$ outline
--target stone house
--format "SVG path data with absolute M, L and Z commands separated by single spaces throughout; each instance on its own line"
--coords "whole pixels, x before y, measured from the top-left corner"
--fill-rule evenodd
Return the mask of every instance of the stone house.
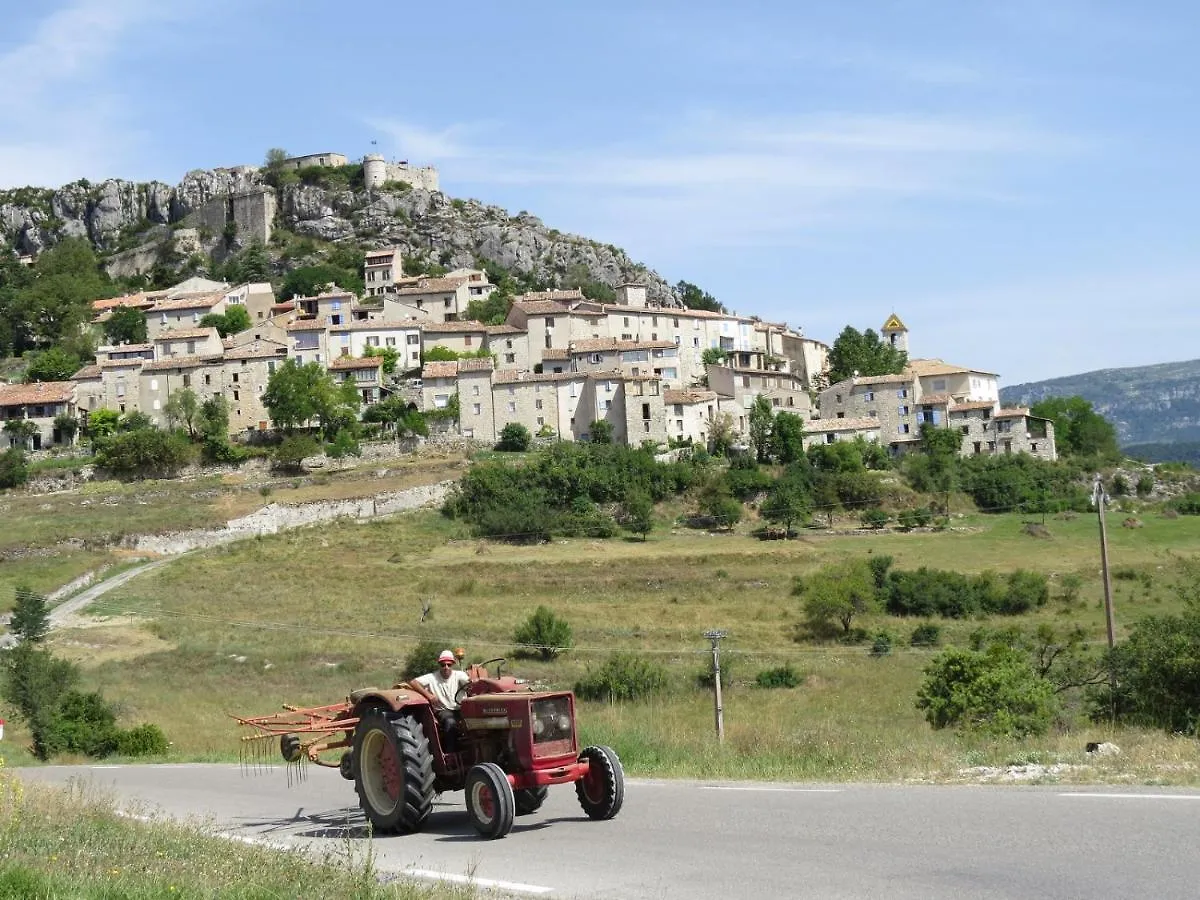
M 225 293 L 226 307 L 241 306 L 245 308 L 253 324 L 270 318 L 272 308 L 275 304 L 274 290 L 269 282 L 239 284 Z
M 667 432 L 662 380 L 652 375 L 627 376 L 616 373 L 612 374 L 588 373 L 573 422 L 573 432 L 576 440 L 589 441 L 591 422 L 598 420 L 606 421 L 613 426 L 612 442 L 637 447 L 647 440 L 664 445 L 667 441 Z
M 488 347 L 489 339 L 488 327 L 479 322 L 468 322 L 447 321 L 439 323 L 427 323 L 422 325 L 422 352 L 426 353 L 436 346 L 440 346 L 457 353 L 473 353 Z
M 449 405 L 451 399 L 458 391 L 458 373 L 460 360 L 427 362 L 423 365 L 421 376 L 422 410 L 443 409 Z
M 131 344 L 104 345 L 97 348 L 95 358 L 97 364 L 105 362 L 135 359 L 153 359 L 155 352 L 155 344 L 151 343 Z
M 494 407 L 493 374 L 493 361 L 489 358 L 461 360 L 453 364 L 457 371 L 457 386 L 460 408 L 459 429 L 463 437 L 489 442 L 497 441 L 503 426 L 497 426 Z M 431 363 L 430 366 L 447 365 L 451 364 Z
M 220 355 L 223 349 L 223 342 L 216 328 L 189 328 L 171 329 L 160 332 L 152 341 L 154 349 L 153 359 L 165 359 L 175 357 Z
M 356 294 L 339 289 L 334 285 L 329 285 L 327 290 L 312 297 L 297 297 L 292 300 L 296 309 L 302 316 L 313 319 L 323 325 L 336 326 L 350 323 L 354 318 L 353 314 L 357 304 Z
M 139 357 L 106 361 L 99 361 L 95 364 L 83 367 L 71 377 L 77 388 L 77 404 L 86 414 L 104 407 L 123 414 L 141 410 L 138 380 L 142 365 L 150 360 Z
M 811 415 L 811 399 L 800 376 L 790 372 L 717 365 L 707 366 L 709 388 L 721 396 L 733 400 L 727 405 L 734 416 L 736 430 L 744 434 L 748 431 L 748 413 L 759 394 L 767 397 L 776 412 L 784 411 L 795 414 L 807 421 Z
M 152 341 L 165 331 L 194 329 L 198 327 L 201 319 L 207 314 L 223 314 L 227 306 L 226 294 L 222 291 L 216 291 L 178 296 L 161 300 L 145 311 L 148 336 Z
M 498 368 L 526 370 L 531 369 L 528 334 L 510 325 L 486 325 L 488 350 L 494 355 Z
M 421 360 L 421 328 L 414 322 L 405 323 L 381 321 L 371 321 L 330 327 L 327 338 L 329 354 L 332 358 L 346 356 L 363 357 L 369 348 L 380 350 L 391 349 L 397 351 L 397 373 L 419 368 Z
M 329 370 L 335 381 L 352 380 L 358 389 L 364 404 L 371 404 L 380 401 L 383 387 L 382 357 L 357 358 L 348 356 L 334 358 L 329 364 Z
M 851 441 L 861 436 L 867 441 L 878 442 L 880 438 L 880 426 L 878 420 L 869 418 L 855 419 L 819 419 L 805 422 L 802 444 L 805 449 L 820 443 L 834 443 L 840 441 Z
M 390 293 L 394 290 L 398 278 L 403 275 L 401 247 L 392 247 L 368 251 L 365 253 L 363 273 L 366 296 L 373 296 Z
M 689 438 L 694 442 L 706 446 L 711 432 L 711 425 L 719 411 L 719 396 L 715 391 L 698 389 L 664 389 L 663 396 L 667 435 L 669 439 L 680 440 Z
M 397 288 L 387 295 L 387 299 L 393 299 L 404 305 L 415 307 L 419 312 L 427 314 L 433 322 L 446 322 L 457 321 L 463 316 L 472 297 L 471 289 L 483 287 L 477 282 L 472 282 L 469 277 L 441 277 L 437 278 L 423 278 L 416 285 Z
M 330 356 L 328 344 L 328 329 L 322 321 L 315 319 L 299 319 L 288 324 L 286 328 L 288 339 L 289 355 L 295 358 L 298 364 L 313 362 L 322 363 L 329 360 Z
M 24 444 L 25 449 L 37 451 L 53 446 L 71 444 L 71 439 L 54 423 L 57 417 L 65 414 L 77 419 L 78 414 L 75 383 L 71 381 L 58 382 L 40 382 L 28 384 L 0 384 L 0 419 L 6 424 L 11 421 L 20 420 L 31 423 L 35 428 Z M 21 445 L 12 434 L 0 431 L 0 439 L 7 439 L 7 446 Z

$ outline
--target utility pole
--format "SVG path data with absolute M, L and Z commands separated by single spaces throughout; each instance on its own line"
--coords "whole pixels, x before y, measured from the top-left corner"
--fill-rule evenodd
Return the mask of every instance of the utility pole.
M 1111 651 L 1115 645 L 1115 633 L 1113 608 L 1108 558 L 1105 516 L 1104 512 L 1106 503 L 1109 499 L 1104 490 L 1101 476 L 1098 472 L 1094 477 L 1092 501 L 1097 510 L 1099 525 L 1101 557 L 1108 645 Z
M 723 712 L 721 682 L 720 657 L 720 640 L 727 636 L 727 632 L 720 630 L 711 630 L 705 632 L 703 636 L 711 641 L 712 648 L 714 695 L 715 724 L 718 741 L 723 743 L 724 737 Z

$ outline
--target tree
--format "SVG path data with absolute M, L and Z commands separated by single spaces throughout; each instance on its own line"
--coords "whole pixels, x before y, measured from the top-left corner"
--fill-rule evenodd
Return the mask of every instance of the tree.
M 303 460 L 320 452 L 321 447 L 314 437 L 304 434 L 293 434 L 284 437 L 273 454 L 276 464 L 285 469 L 296 471 L 301 469 Z
M 28 479 L 28 466 L 24 452 L 21 448 L 13 446 L 0 453 L 0 489 L 17 487 L 26 483 Z
M 770 452 L 781 464 L 789 465 L 804 457 L 803 441 L 804 427 L 802 418 L 794 413 L 782 411 L 775 415 L 770 440 Z
M 106 437 L 115 433 L 120 422 L 120 415 L 116 411 L 105 408 L 101 408 L 92 411 L 88 417 L 88 432 L 94 443 L 98 439 Z
M 759 394 L 755 398 L 749 412 L 749 441 L 755 452 L 757 461 L 761 463 L 768 462 L 773 426 L 774 413 L 770 401 L 765 395 Z
M 32 268 L 31 279 L 22 281 L 23 287 L 10 293 L 8 306 L 4 313 L 11 329 L 14 351 L 60 344 L 77 334 L 81 326 L 91 319 L 91 302 L 96 299 L 111 296 L 113 291 L 112 283 L 99 264 L 89 241 L 85 238 L 67 238 L 40 255 Z
M 627 494 L 622 509 L 621 524 L 624 529 L 636 534 L 640 534 L 644 543 L 648 534 L 653 529 L 653 502 L 648 492 L 640 489 L 631 489 Z
M 728 351 L 715 347 L 708 347 L 702 353 L 702 363 L 706 366 L 723 364 L 729 355 Z
M 831 384 L 856 376 L 875 376 L 901 373 L 907 363 L 907 354 L 884 341 L 871 328 L 862 333 L 848 324 L 831 346 L 828 359 L 828 379 Z
M 289 157 L 288 151 L 282 148 L 274 147 L 267 150 L 264 159 L 264 167 L 268 169 L 279 169 Z
M 325 263 L 320 265 L 297 268 L 287 275 L 280 290 L 280 297 L 284 300 L 300 297 L 314 296 L 325 290 L 331 283 L 351 293 L 361 294 L 364 288 L 361 273 Z
M 383 361 L 382 365 L 383 374 L 392 375 L 395 371 L 401 354 L 393 347 L 385 347 L 381 348 L 377 347 L 368 346 L 364 348 L 363 358 L 381 357 Z
M 711 421 L 709 433 L 709 452 L 716 456 L 724 456 L 732 446 L 736 438 L 733 416 L 728 413 L 718 413 Z
M 680 299 L 687 308 L 704 310 L 721 313 L 726 312 L 726 308 L 710 294 L 694 284 L 681 280 L 675 286 L 675 290 Z
M 228 407 L 223 396 L 214 396 L 202 402 L 196 420 L 196 429 L 204 440 L 218 442 L 223 444 L 227 442 L 229 431 L 229 416 Z
M 827 526 L 832 530 L 834 523 L 834 517 L 841 505 L 836 474 L 822 470 L 817 470 L 813 472 L 812 485 L 812 497 L 814 509 L 821 510 L 827 519 Z
M 81 362 L 79 357 L 59 347 L 54 347 L 32 355 L 26 371 L 26 382 L 36 382 L 67 381 L 80 367 Z
M 148 338 L 147 324 L 144 312 L 139 308 L 124 306 L 119 306 L 111 311 L 108 318 L 103 325 L 104 334 L 108 342 L 113 345 L 122 344 L 141 344 L 147 342 Z
M 44 639 L 50 628 L 49 611 L 45 597 L 36 593 L 26 585 L 18 585 L 15 590 L 15 603 L 8 629 L 22 643 L 37 644 Z
M 59 414 L 54 418 L 53 423 L 54 427 L 59 433 L 66 443 L 72 444 L 79 430 L 79 421 L 75 416 L 68 412 L 64 412 Z
M 803 523 L 808 518 L 811 501 L 805 484 L 798 478 L 786 475 L 775 482 L 766 500 L 760 508 L 760 514 L 768 521 L 783 524 L 785 538 L 790 536 L 792 524 Z
M 167 432 L 150 426 L 97 439 L 95 443 L 95 461 L 97 466 L 121 475 L 142 475 L 158 473 L 174 473 L 193 458 L 193 452 L 187 440 L 177 432 Z
M 958 463 L 961 447 L 961 434 L 950 428 L 942 428 L 926 422 L 921 427 L 920 438 L 921 449 L 927 459 L 927 473 L 933 491 L 943 494 L 942 513 L 949 514 L 949 495 L 958 485 Z
M 3 654 L 3 682 L 0 686 L 0 695 L 17 710 L 18 714 L 28 725 L 32 734 L 34 755 L 44 761 L 56 752 L 55 727 L 58 707 L 62 698 L 75 687 L 79 679 L 78 668 L 67 660 L 57 659 L 48 651 L 33 643 L 23 643 Z
M 851 560 L 827 567 L 804 579 L 799 586 L 799 593 L 804 599 L 805 614 L 811 630 L 818 635 L 826 632 L 832 620 L 841 625 L 843 634 L 849 634 L 854 618 L 875 609 L 878 603 L 872 572 L 863 560 Z
M 172 428 L 182 423 L 186 428 L 190 439 L 194 439 L 196 434 L 195 426 L 199 412 L 200 404 L 196 393 L 190 388 L 182 388 L 171 393 L 164 407 L 164 413 L 169 424 Z
M 741 503 L 731 495 L 727 486 L 722 482 L 714 482 L 703 491 L 700 497 L 699 507 L 701 514 L 707 516 L 726 529 L 731 531 L 741 519 L 744 511 Z
M 422 353 L 422 363 L 432 362 L 455 361 L 460 358 L 460 354 L 442 345 L 435 345 Z
M 1053 686 L 1036 672 L 1028 656 L 1019 650 L 997 643 L 985 651 L 949 649 L 936 656 L 925 669 L 925 679 L 918 692 L 916 706 L 925 711 L 926 719 L 934 729 L 954 727 L 990 735 L 1019 737 L 1044 734 L 1049 728 L 1057 709 Z
M 331 405 L 331 396 L 334 389 L 331 379 L 317 362 L 302 364 L 289 357 L 270 377 L 261 399 L 274 426 L 289 433 L 311 421 Z
M 495 445 L 495 450 L 503 452 L 526 452 L 530 447 L 532 439 L 529 431 L 523 424 L 513 422 L 505 425 L 502 430 L 499 442 Z
M 3 432 L 9 437 L 10 447 L 25 450 L 29 450 L 29 444 L 33 437 L 39 433 L 39 428 L 35 423 L 27 419 L 9 419 L 4 423 Z
M 252 321 L 246 308 L 241 305 L 235 305 L 227 308 L 224 314 L 211 313 L 207 314 L 200 319 L 199 325 L 206 328 L 212 327 L 217 329 L 222 338 L 244 331 L 252 327 Z
M 600 445 L 612 444 L 613 440 L 613 427 L 611 423 L 606 420 L 594 420 L 589 427 L 589 439 L 592 444 L 602 444 Z
M 1034 404 L 1030 410 L 1032 416 L 1050 419 L 1054 426 L 1056 448 L 1063 456 L 1088 457 L 1099 457 L 1106 460 L 1120 458 L 1116 432 L 1112 424 L 1095 410 L 1090 402 L 1079 396 L 1065 397 L 1051 397 Z
M 257 241 L 253 241 L 240 252 L 229 258 L 224 264 L 223 275 L 224 279 L 233 283 L 262 282 L 269 281 L 271 274 L 271 261 L 265 247 Z
M 516 629 L 513 640 L 520 646 L 521 651 L 535 651 L 543 661 L 552 661 L 564 650 L 569 649 L 573 643 L 572 631 L 569 623 L 558 617 L 547 606 L 539 606 L 527 621 Z

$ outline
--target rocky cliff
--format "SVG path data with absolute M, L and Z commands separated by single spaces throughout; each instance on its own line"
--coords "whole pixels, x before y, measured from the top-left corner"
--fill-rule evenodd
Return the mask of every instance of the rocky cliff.
M 393 184 L 371 191 L 338 184 L 334 178 L 323 184 L 292 183 L 272 188 L 262 170 L 252 167 L 191 171 L 176 185 L 109 180 L 96 184 L 81 180 L 56 189 L 28 188 L 0 191 L 0 240 L 23 254 L 36 254 L 66 237 L 85 237 L 95 246 L 113 275 L 127 276 L 148 269 L 164 247 L 180 242 L 187 252 L 174 254 L 176 259 L 197 251 L 220 258 L 247 241 L 247 236 L 212 229 L 210 212 L 236 197 L 257 193 L 270 196 L 268 230 L 283 230 L 334 244 L 349 244 L 366 248 L 401 245 L 407 257 L 452 268 L 474 266 L 487 259 L 513 272 L 525 273 L 546 284 L 561 285 L 568 273 L 611 286 L 627 281 L 646 282 L 652 299 L 674 303 L 674 290 L 660 275 L 631 260 L 622 249 L 546 227 L 537 217 L 525 212 L 514 215 L 499 207 Z

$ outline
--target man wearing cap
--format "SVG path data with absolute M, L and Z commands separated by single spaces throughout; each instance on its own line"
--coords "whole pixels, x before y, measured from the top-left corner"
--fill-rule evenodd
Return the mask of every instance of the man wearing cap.
M 453 653 L 447 649 L 440 654 L 438 660 L 438 670 L 419 677 L 413 683 L 433 704 L 442 733 L 446 738 L 446 750 L 453 749 L 455 730 L 458 719 L 457 711 L 459 707 L 458 694 L 470 682 L 466 672 L 455 668 L 456 659 Z

